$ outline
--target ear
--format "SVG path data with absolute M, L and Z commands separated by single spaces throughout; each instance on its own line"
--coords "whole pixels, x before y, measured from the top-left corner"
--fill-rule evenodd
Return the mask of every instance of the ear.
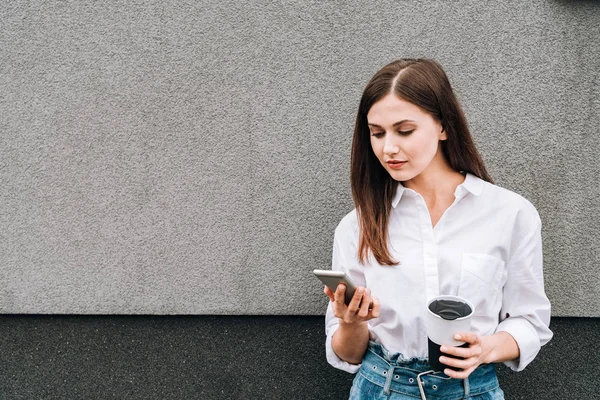
M 447 136 L 446 132 L 442 127 L 442 129 L 439 135 L 439 140 L 442 141 L 443 141 L 447 140 Z

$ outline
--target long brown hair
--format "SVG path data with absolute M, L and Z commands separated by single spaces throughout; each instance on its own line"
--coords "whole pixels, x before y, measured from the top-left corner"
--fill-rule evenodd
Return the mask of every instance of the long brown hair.
M 452 168 L 457 171 L 469 172 L 488 182 L 492 181 L 472 140 L 466 119 L 444 71 L 436 61 L 427 59 L 400 59 L 385 66 L 374 75 L 365 88 L 361 99 L 357 115 L 352 146 L 351 163 L 351 185 L 360 228 L 358 255 L 360 261 L 364 263 L 371 252 L 380 265 L 396 265 L 390 254 L 387 244 L 388 240 L 388 226 L 392 200 L 399 183 L 393 179 L 380 163 L 371 147 L 367 115 L 371 107 L 389 93 L 393 93 L 400 98 L 422 108 L 441 124 L 447 135 L 447 140 L 442 141 L 442 152 Z

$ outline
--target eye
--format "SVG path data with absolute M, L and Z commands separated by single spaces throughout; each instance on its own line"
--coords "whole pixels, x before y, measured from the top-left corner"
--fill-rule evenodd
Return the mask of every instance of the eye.
M 407 131 L 398 131 L 398 134 L 403 135 L 401 136 L 406 136 L 412 134 L 414 131 L 414 129 Z
M 377 132 L 371 132 L 371 136 L 376 137 L 374 138 L 379 138 L 383 136 L 386 133 L 383 131 L 379 131 Z

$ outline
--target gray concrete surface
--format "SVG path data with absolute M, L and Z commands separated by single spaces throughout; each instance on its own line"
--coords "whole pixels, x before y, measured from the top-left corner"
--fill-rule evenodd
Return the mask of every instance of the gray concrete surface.
M 497 184 L 521 193 L 537 206 L 544 224 L 546 283 L 555 316 L 600 316 L 598 164 L 600 3 L 580 1 L 383 1 L 379 2 L 253 1 L 60 1 L 32 2 L 17 0 L 0 5 L 0 313 L 159 314 L 321 314 L 326 304 L 320 287 L 309 271 L 329 266 L 333 229 L 352 207 L 348 168 L 352 126 L 361 90 L 374 71 L 395 58 L 424 56 L 438 59 L 445 67 L 464 106 L 477 143 Z

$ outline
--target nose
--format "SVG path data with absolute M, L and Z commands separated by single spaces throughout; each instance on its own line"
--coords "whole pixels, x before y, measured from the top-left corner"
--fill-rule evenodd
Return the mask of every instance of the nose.
M 383 150 L 384 154 L 389 155 L 393 155 L 399 152 L 400 149 L 394 137 L 393 136 L 395 135 L 386 134 L 385 137 L 385 141 Z

